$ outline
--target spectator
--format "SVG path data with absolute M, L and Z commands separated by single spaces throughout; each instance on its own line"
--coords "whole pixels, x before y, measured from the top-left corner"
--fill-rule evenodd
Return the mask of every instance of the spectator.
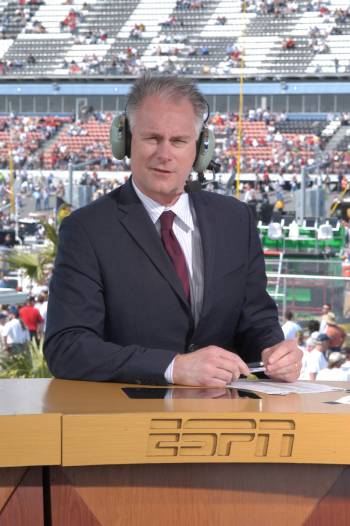
M 315 345 L 309 354 L 307 361 L 307 371 L 310 380 L 315 380 L 318 372 L 322 369 L 327 367 L 328 363 L 325 356 L 329 346 L 329 338 L 326 334 L 322 333 L 316 337 L 315 341 Z
M 326 331 L 327 324 L 326 319 L 329 312 L 331 312 L 331 305 L 327 303 L 324 303 L 322 307 L 322 313 L 321 320 L 319 328 L 319 331 L 323 333 L 324 332 Z
M 310 335 L 314 332 L 317 331 L 318 333 L 323 331 L 320 330 L 320 322 L 317 320 L 309 320 L 308 325 L 308 331 Z
M 42 331 L 42 327 L 44 320 L 39 311 L 34 305 L 35 303 L 35 298 L 31 296 L 27 301 L 27 305 L 22 307 L 19 311 L 19 315 L 24 324 L 28 329 L 30 334 L 30 338 L 34 338 L 38 340 Z
M 318 372 L 316 376 L 316 380 L 331 381 L 348 381 L 348 375 L 346 371 L 342 369 L 342 366 L 345 362 L 346 358 L 342 353 L 338 352 L 332 352 L 328 358 L 328 367 L 322 369 Z
M 325 320 L 327 325 L 326 327 L 325 334 L 330 338 L 329 345 L 329 351 L 333 352 L 340 351 L 343 344 L 346 338 L 346 333 L 343 328 L 336 324 L 336 319 L 334 313 L 329 312 Z
M 290 50 L 290 49 L 294 49 L 296 45 L 296 41 L 292 38 L 290 37 L 283 39 L 282 45 L 283 49 Z
M 43 325 L 42 330 L 44 333 L 46 322 L 47 313 L 48 299 L 48 294 L 47 290 L 42 290 L 42 292 L 38 295 L 37 302 L 35 305 L 35 307 L 39 312 L 43 320 Z
M 33 54 L 32 53 L 28 53 L 30 54 L 28 55 L 26 60 L 28 65 L 32 65 L 36 64 L 36 60 Z
M 8 310 L 8 315 L 9 321 L 6 322 L 3 328 L 2 334 L 4 342 L 5 349 L 9 354 L 21 352 L 25 349 L 26 344 L 30 341 L 30 335 L 28 330 L 22 321 L 19 317 L 19 312 L 16 306 L 10 306 Z
M 342 369 L 345 370 L 348 375 L 348 379 L 350 382 L 350 347 L 346 347 L 342 349 L 345 356 L 345 361 L 343 365 L 342 364 Z
M 285 322 L 282 326 L 282 330 L 284 334 L 285 340 L 296 340 L 301 333 L 302 333 L 302 329 L 300 325 L 292 320 L 294 316 L 292 311 L 287 311 L 285 315 Z
M 300 347 L 303 352 L 302 362 L 302 366 L 299 378 L 299 380 L 310 380 L 310 377 L 308 369 L 308 359 L 311 352 L 315 347 L 316 343 L 316 337 L 314 337 L 310 336 L 306 341 L 304 347 Z

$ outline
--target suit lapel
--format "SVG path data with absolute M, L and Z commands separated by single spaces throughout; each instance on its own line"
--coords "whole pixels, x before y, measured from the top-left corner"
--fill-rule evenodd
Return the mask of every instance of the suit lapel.
M 204 287 L 203 304 L 200 319 L 205 317 L 209 310 L 211 302 L 212 286 L 214 273 L 216 246 L 216 218 L 215 214 L 211 208 L 205 192 L 200 192 L 191 194 L 191 198 L 196 214 L 200 231 L 203 250 L 204 270 Z
M 129 181 L 119 189 L 119 193 L 114 195 L 117 202 L 119 219 L 121 223 L 162 275 L 169 283 L 174 291 L 180 298 L 189 310 L 189 306 L 185 297 L 182 285 L 177 275 L 174 267 L 163 247 L 161 240 L 151 219 L 135 192 L 129 179 Z

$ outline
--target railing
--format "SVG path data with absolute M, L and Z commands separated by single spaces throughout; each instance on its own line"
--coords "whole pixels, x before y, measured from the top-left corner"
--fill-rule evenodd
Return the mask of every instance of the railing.
M 305 321 L 313 319 L 320 319 L 322 306 L 325 303 L 329 303 L 333 312 L 335 313 L 337 322 L 344 325 L 350 324 L 350 277 L 340 276 L 330 276 L 315 274 L 310 275 L 302 274 L 280 274 L 273 272 L 268 272 L 268 289 L 271 295 L 275 300 L 278 307 L 281 320 L 283 319 L 287 310 L 292 310 L 294 317 L 297 321 Z M 279 279 L 279 286 L 278 295 L 274 294 L 276 279 Z

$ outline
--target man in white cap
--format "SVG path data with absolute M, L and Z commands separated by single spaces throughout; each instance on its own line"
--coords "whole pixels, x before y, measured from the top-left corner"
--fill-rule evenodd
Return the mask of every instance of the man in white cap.
M 322 369 L 327 368 L 328 364 L 325 354 L 327 352 L 329 344 L 329 338 L 325 333 L 321 333 L 316 337 L 315 346 L 311 351 L 308 357 L 307 362 L 307 370 L 309 374 L 309 380 L 315 380 L 318 372 Z

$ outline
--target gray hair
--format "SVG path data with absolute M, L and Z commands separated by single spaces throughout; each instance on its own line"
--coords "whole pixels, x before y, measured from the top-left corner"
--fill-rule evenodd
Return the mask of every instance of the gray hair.
M 196 117 L 195 124 L 196 131 L 198 136 L 207 117 L 208 111 L 208 105 L 205 99 L 193 82 L 181 77 L 168 76 L 154 77 L 146 75 L 136 80 L 128 96 L 126 109 L 131 131 L 134 126 L 134 117 L 136 112 L 140 107 L 144 99 L 149 96 L 158 95 L 172 101 L 177 101 L 183 97 L 190 102 L 193 108 L 194 113 Z

